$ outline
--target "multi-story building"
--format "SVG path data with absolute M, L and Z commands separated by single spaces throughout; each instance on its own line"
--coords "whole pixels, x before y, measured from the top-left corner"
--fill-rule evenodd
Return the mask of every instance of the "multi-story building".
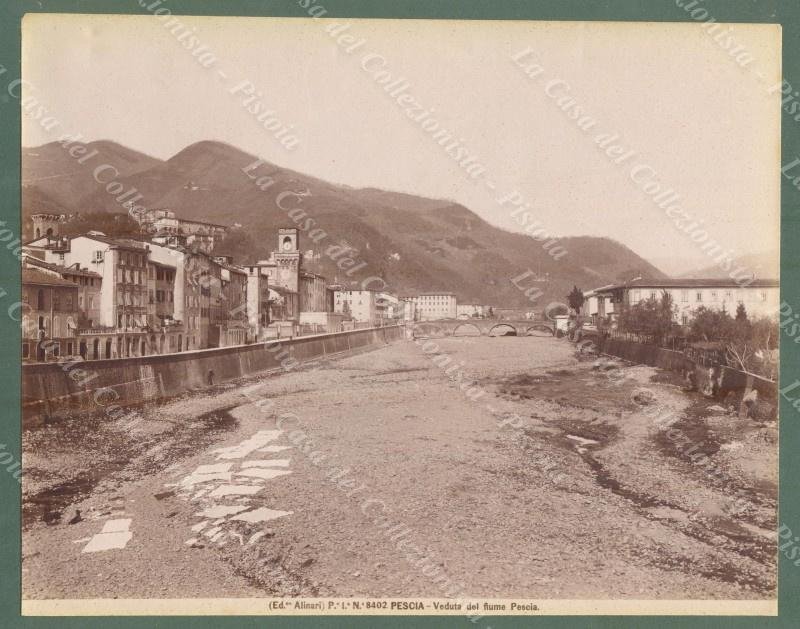
M 183 250 L 154 243 L 148 243 L 149 256 L 148 267 L 148 326 L 159 353 L 171 353 L 197 348 L 187 346 L 187 281 L 186 265 L 189 257 Z
M 374 326 L 380 325 L 385 316 L 385 305 L 379 305 L 378 292 L 369 290 L 336 290 L 334 293 L 334 312 L 346 314 L 358 323 L 368 323 Z
M 139 218 L 139 222 L 147 231 L 160 237 L 173 236 L 181 236 L 189 248 L 207 253 L 211 253 L 215 245 L 224 239 L 227 233 L 228 227 L 226 226 L 202 221 L 178 218 L 173 211 L 165 208 L 147 210 Z
M 326 280 L 323 276 L 301 270 L 299 276 L 299 308 L 300 312 L 325 312 L 330 311 L 329 304 L 329 295 L 327 289 Z
M 128 239 L 112 239 L 99 232 L 91 232 L 81 236 L 54 239 L 44 238 L 26 244 L 25 251 L 47 262 L 65 266 L 76 265 L 102 275 L 99 316 L 88 331 L 81 331 L 108 349 L 108 340 L 112 341 L 111 353 L 106 352 L 102 357 L 122 357 L 143 355 L 147 353 L 147 271 L 148 249 L 145 243 Z
M 244 267 L 247 274 L 246 293 L 246 313 L 250 331 L 254 341 L 258 342 L 264 339 L 265 329 L 270 324 L 270 298 L 269 279 L 260 263 Z
M 151 260 L 148 263 L 148 327 L 155 329 L 160 328 L 175 320 L 175 306 L 174 302 L 176 271 L 175 267 Z
M 661 280 L 641 279 L 621 284 L 612 284 L 584 293 L 585 301 L 581 312 L 595 323 L 599 321 L 614 322 L 622 305 L 633 305 L 649 298 L 660 300 L 665 290 L 671 297 L 675 310 L 674 319 L 676 323 L 687 325 L 691 322 L 694 312 L 701 306 L 716 310 L 724 309 L 733 316 L 739 304 L 744 304 L 748 316 L 760 316 L 777 317 L 780 297 L 779 281 L 767 279 L 752 280 L 745 287 L 733 280 L 711 278 L 707 279 L 665 279 Z
M 223 261 L 218 258 L 216 260 L 220 267 L 220 297 L 219 311 L 222 315 L 218 321 L 219 331 L 218 337 L 220 347 L 246 344 L 250 338 L 247 316 L 247 295 L 248 273 L 244 269 L 234 266 L 228 261 Z
M 70 356 L 78 352 L 77 323 L 80 314 L 77 306 L 78 294 L 78 285 L 69 280 L 62 278 L 58 272 L 52 272 L 23 263 L 22 274 L 22 360 L 36 360 L 41 361 L 62 356 Z M 81 344 L 80 349 L 81 355 L 85 355 L 87 351 L 86 344 Z
M 436 292 L 434 293 L 424 293 L 414 297 L 419 320 L 453 319 L 457 318 L 457 302 L 455 294 L 450 292 Z
M 102 278 L 100 274 L 81 267 L 76 263 L 68 267 L 45 262 L 39 258 L 23 253 L 23 266 L 30 268 L 37 268 L 47 273 L 55 273 L 63 279 L 73 282 L 78 288 L 77 306 L 79 311 L 78 328 L 92 327 L 100 318 L 100 297 Z
M 395 319 L 402 318 L 403 313 L 400 299 L 394 294 L 386 292 L 379 292 L 377 295 L 377 304 L 379 309 L 382 309 L 384 317 L 387 319 Z

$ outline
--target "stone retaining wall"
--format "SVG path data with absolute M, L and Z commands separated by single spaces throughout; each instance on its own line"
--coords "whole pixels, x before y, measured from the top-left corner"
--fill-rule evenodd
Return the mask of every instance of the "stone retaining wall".
M 316 358 L 373 345 L 382 345 L 401 339 L 404 333 L 401 325 L 271 341 L 265 343 L 142 357 L 56 363 L 27 364 L 22 366 L 22 406 L 23 428 L 34 428 L 46 421 L 112 406 L 126 406 L 165 399 L 184 393 L 188 390 L 227 381 L 257 372 L 283 367 L 289 369 L 297 364 Z
M 602 345 L 601 352 L 632 362 L 654 366 L 682 373 L 694 369 L 698 388 L 702 389 L 708 381 L 708 367 L 698 364 L 686 357 L 683 353 L 651 345 L 618 339 L 607 338 Z M 724 391 L 741 391 L 745 389 L 747 382 L 748 374 L 725 366 L 721 366 L 722 376 L 720 389 Z M 752 387 L 758 390 L 760 399 L 777 402 L 777 386 L 775 382 L 759 376 L 752 376 Z

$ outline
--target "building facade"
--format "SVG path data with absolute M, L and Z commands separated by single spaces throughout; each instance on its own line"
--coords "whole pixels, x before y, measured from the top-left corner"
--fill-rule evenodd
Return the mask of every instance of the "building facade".
M 707 279 L 693 279 L 639 280 L 622 284 L 612 284 L 584 293 L 585 301 L 581 312 L 594 323 L 601 321 L 615 322 L 622 305 L 631 306 L 651 298 L 660 300 L 664 291 L 671 296 L 674 308 L 674 322 L 683 325 L 690 324 L 694 313 L 700 306 L 714 310 L 725 310 L 734 317 L 739 304 L 743 304 L 748 316 L 778 317 L 780 298 L 780 289 L 778 280 L 753 280 L 745 287 L 732 280 L 711 278 Z
M 22 266 L 22 360 L 43 361 L 76 354 L 78 350 L 77 325 L 79 314 L 77 303 L 78 297 L 78 285 L 61 277 L 58 273 L 51 273 L 39 268 Z
M 301 270 L 299 276 L 299 308 L 300 312 L 325 312 L 330 311 L 329 300 L 329 296 L 327 290 L 326 280 L 323 276 Z
M 218 321 L 219 331 L 219 347 L 246 344 L 250 339 L 249 326 L 247 316 L 247 293 L 248 273 L 244 270 L 227 263 L 217 261 L 221 268 L 220 277 L 220 303 L 218 311 L 223 315 Z
M 379 307 L 378 292 L 369 290 L 336 290 L 334 293 L 334 312 L 341 313 L 349 316 L 355 321 L 361 323 L 367 323 L 373 326 L 380 325 L 381 321 L 385 318 L 385 309 Z
M 439 292 L 437 293 L 427 293 L 421 294 L 413 298 L 416 303 L 416 308 L 418 316 L 418 320 L 424 321 L 442 319 L 453 319 L 457 318 L 457 300 L 455 294 L 448 292 Z

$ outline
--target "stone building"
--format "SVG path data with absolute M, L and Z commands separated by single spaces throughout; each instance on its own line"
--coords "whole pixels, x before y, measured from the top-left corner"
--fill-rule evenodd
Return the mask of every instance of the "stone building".
M 66 215 L 62 214 L 54 214 L 38 213 L 31 215 L 31 219 L 34 239 L 38 239 L 44 237 L 50 237 L 55 238 L 60 236 L 61 228 L 66 219 Z

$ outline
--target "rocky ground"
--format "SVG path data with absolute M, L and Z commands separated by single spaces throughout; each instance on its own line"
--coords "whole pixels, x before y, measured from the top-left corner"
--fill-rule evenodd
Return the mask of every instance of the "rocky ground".
M 278 375 L 263 375 L 199 391 L 112 423 L 100 416 L 72 420 L 24 435 L 23 589 L 25 598 L 151 598 L 293 596 L 447 596 L 550 598 L 775 598 L 776 584 L 777 425 L 738 419 L 648 367 L 604 364 L 575 355 L 572 344 L 549 337 L 441 338 L 425 348 L 407 341 Z M 105 527 L 129 521 L 130 538 L 119 548 L 87 553 Z

